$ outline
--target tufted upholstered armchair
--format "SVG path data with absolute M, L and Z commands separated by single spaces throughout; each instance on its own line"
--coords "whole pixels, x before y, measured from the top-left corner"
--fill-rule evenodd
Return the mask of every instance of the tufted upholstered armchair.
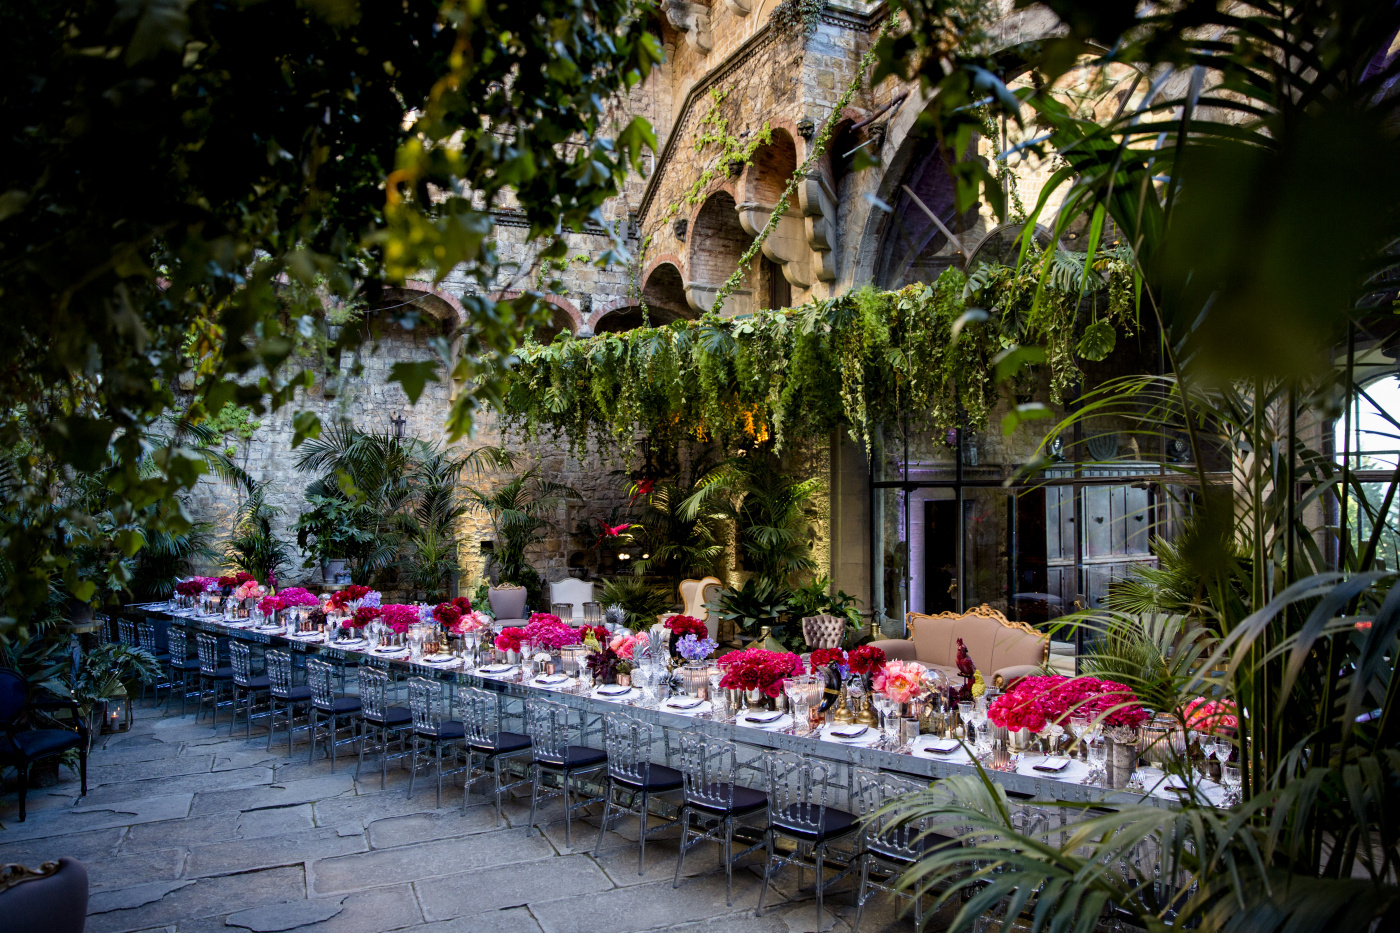
M 814 650 L 839 647 L 844 638 L 847 621 L 844 617 L 827 614 L 820 614 L 802 618 L 802 631 L 808 650 Z

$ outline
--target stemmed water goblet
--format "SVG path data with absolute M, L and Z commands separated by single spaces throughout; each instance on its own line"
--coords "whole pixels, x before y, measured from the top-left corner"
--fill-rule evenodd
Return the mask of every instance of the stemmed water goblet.
M 784 692 L 787 698 L 793 724 L 791 730 L 793 734 L 804 734 L 808 731 L 807 722 L 806 689 L 805 678 L 800 676 L 787 679 L 783 685 Z
M 1088 784 L 1100 779 L 1105 775 L 1107 760 L 1107 744 L 1104 738 L 1092 732 L 1088 733 L 1087 746 L 1087 755 L 1090 771 L 1083 783 Z
M 1227 790 L 1226 805 L 1234 805 L 1240 801 L 1240 790 L 1242 782 L 1239 764 L 1226 761 L 1221 766 L 1222 782 Z
M 988 719 L 988 713 L 984 704 L 975 704 L 971 714 L 971 722 L 973 730 L 972 743 L 976 753 L 980 756 L 990 749 L 987 739 L 988 731 L 987 727 Z
M 1225 764 L 1229 762 L 1234 750 L 1233 744 L 1228 738 L 1221 736 L 1216 736 L 1214 740 L 1214 749 L 1216 758 L 1221 762 L 1222 768 L 1222 772 Z
M 959 701 L 958 708 L 959 717 L 963 724 L 963 732 L 965 740 L 970 739 L 969 732 L 969 728 L 972 718 L 974 704 L 969 701 Z
M 897 717 L 895 716 L 896 708 L 894 701 L 882 693 L 874 693 L 872 699 L 873 705 L 879 716 L 881 728 L 887 743 L 897 742 L 899 725 Z
M 1070 731 L 1075 740 L 1075 752 L 1078 757 L 1087 758 L 1087 750 L 1084 746 L 1084 739 L 1090 733 L 1092 725 L 1090 718 L 1085 715 L 1076 715 L 1070 718 Z

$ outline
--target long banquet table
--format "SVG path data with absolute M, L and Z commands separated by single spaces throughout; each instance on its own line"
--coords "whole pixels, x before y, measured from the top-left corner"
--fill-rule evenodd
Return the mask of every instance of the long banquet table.
M 859 767 L 932 781 L 954 775 L 976 775 L 976 766 L 911 752 L 908 746 L 899 750 L 858 746 L 823 739 L 814 734 L 801 735 L 747 726 L 730 718 L 721 720 L 617 701 L 564 689 L 552 689 L 519 682 L 519 673 L 504 679 L 454 665 L 436 665 L 404 658 L 388 657 L 326 643 L 230 625 L 220 617 L 201 615 L 163 603 L 130 605 L 123 610 L 129 616 L 144 615 L 165 623 L 261 645 L 284 648 L 296 655 L 314 655 L 344 666 L 366 664 L 393 672 L 397 679 L 419 677 L 438 680 L 450 685 L 482 688 L 500 693 L 502 715 L 508 721 L 522 719 L 525 700 L 542 695 L 579 711 L 584 736 L 597 735 L 604 715 L 623 708 L 665 729 L 668 755 L 670 730 L 699 731 L 732 740 L 745 751 L 745 764 L 755 772 L 761 771 L 765 750 L 773 749 L 799 753 L 843 765 L 846 788 L 854 788 L 854 770 Z M 1015 771 L 986 770 L 989 776 L 1012 796 L 1025 800 L 1090 802 L 1106 807 L 1144 803 L 1165 807 L 1173 806 L 1178 799 L 1160 783 L 1151 793 L 1131 792 L 1028 771 L 1033 759 L 1025 759 Z M 1216 804 L 1224 791 L 1208 782 L 1200 787 L 1206 797 Z

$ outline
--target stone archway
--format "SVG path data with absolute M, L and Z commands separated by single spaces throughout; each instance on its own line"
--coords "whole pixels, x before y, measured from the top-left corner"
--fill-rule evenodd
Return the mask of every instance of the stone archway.
M 712 309 L 717 292 L 738 267 L 740 259 L 753 240 L 741 223 L 733 195 L 727 190 L 722 189 L 711 194 L 699 208 L 690 227 L 687 249 L 687 268 L 690 276 L 684 284 L 687 303 L 696 312 L 704 313 Z M 753 269 L 747 269 L 743 285 L 732 293 L 721 313 L 728 317 L 750 313 L 753 306 Z
M 778 268 L 789 283 L 803 289 L 809 288 L 813 281 L 810 258 L 811 254 L 804 226 L 802 208 L 795 190 L 785 203 L 780 205 L 785 188 L 798 167 L 797 148 L 791 135 L 784 129 L 776 128 L 771 131 L 771 141 L 756 152 L 753 163 L 744 171 L 741 202 L 736 206 L 744 232 L 756 237 L 769 222 L 774 210 L 782 211 L 781 221 L 761 246 L 763 255 Z

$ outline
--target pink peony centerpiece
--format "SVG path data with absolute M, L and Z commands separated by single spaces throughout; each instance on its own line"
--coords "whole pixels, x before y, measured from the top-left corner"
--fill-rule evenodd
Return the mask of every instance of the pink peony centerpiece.
M 1191 700 L 1179 711 L 1187 729 L 1214 734 L 1237 730 L 1238 726 L 1237 709 L 1233 701 L 1227 699 L 1213 700 L 1203 697 L 1198 697 Z
M 396 634 L 405 634 L 415 624 L 420 621 L 419 609 L 413 605 L 395 604 L 388 604 L 379 607 L 379 619 Z
M 925 668 L 916 662 L 910 661 L 893 660 L 885 663 L 874 677 L 873 685 L 875 690 L 883 694 L 895 703 L 903 704 L 911 702 L 926 690 L 921 682 L 925 674 Z
M 254 599 L 264 597 L 267 592 L 265 588 L 251 579 L 239 585 L 235 591 L 234 596 L 238 599 Z
M 630 634 L 620 634 L 613 637 L 607 644 L 609 649 L 620 658 L 626 660 L 633 660 L 635 647 L 638 640 L 636 635 Z

